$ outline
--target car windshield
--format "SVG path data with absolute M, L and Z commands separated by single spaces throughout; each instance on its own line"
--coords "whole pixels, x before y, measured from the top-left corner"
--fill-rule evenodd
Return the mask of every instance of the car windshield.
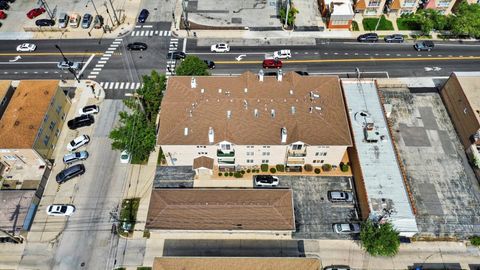
M 353 224 L 349 224 L 349 227 L 350 231 L 354 231 L 354 227 Z
M 67 206 L 61 206 L 60 212 L 62 213 L 66 213 L 67 210 Z

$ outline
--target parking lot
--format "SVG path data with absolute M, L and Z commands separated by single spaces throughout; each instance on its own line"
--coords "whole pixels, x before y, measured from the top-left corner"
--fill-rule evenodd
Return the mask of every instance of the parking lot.
M 329 177 L 307 176 L 279 176 L 279 187 L 288 187 L 293 189 L 296 227 L 296 233 L 294 233 L 294 238 L 299 239 L 352 239 L 351 235 L 340 235 L 334 232 L 332 228 L 332 223 L 346 223 L 357 220 L 355 208 L 353 203 L 345 203 L 341 202 L 333 203 L 328 201 L 327 194 L 328 190 L 338 190 L 351 191 L 352 189 L 350 177 Z
M 411 94 L 407 89 L 396 89 L 394 90 L 382 90 L 386 103 L 392 104 L 393 108 L 390 120 L 393 125 L 393 134 L 400 153 L 400 157 L 405 167 L 408 180 L 410 184 L 418 213 L 417 220 L 420 236 L 434 236 L 438 237 L 453 236 L 462 238 L 471 235 L 480 233 L 480 224 L 479 185 L 467 160 L 462 147 L 446 110 L 438 93 Z

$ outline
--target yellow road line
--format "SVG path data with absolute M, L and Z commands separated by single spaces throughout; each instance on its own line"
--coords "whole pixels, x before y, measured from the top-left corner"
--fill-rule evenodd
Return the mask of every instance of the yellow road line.
M 44 53 L 0 53 L 0 56 L 19 56 L 17 55 L 24 56 L 56 56 L 60 55 L 61 57 L 61 53 L 57 52 L 46 52 Z M 105 53 L 101 52 L 65 52 L 62 54 L 72 56 L 81 55 L 79 56 L 87 55 L 89 56 L 93 54 L 98 55 L 102 55 Z
M 381 61 L 385 62 L 392 61 L 421 61 L 444 60 L 480 60 L 480 56 L 465 56 L 463 57 L 456 56 L 452 57 L 420 57 L 414 58 L 416 57 L 406 58 L 360 58 L 338 59 L 322 59 L 300 60 L 295 60 L 281 61 L 286 64 L 293 63 L 320 63 L 343 62 L 372 62 Z M 262 64 L 263 60 L 257 61 L 215 61 L 215 63 L 220 64 Z

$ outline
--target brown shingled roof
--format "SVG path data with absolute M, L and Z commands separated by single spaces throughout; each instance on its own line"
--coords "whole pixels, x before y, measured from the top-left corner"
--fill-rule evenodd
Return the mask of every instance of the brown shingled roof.
M 59 84 L 57 80 L 40 80 L 36 81 L 21 81 L 14 93 L 3 116 L 0 120 L 0 148 L 29 148 L 33 146 L 37 132 L 42 123 L 52 98 L 55 94 Z
M 154 259 L 153 270 L 320 270 L 320 260 L 313 258 L 251 258 L 207 257 L 162 257 Z
M 202 156 L 194 159 L 193 165 L 193 169 L 204 168 L 213 169 L 214 160 L 211 158 L 206 156 Z
M 160 128 L 158 140 L 158 145 L 209 145 L 208 131 L 211 126 L 214 132 L 214 143 L 225 141 L 240 145 L 281 145 L 281 127 L 287 127 L 287 144 L 298 141 L 313 145 L 352 145 L 343 96 L 338 77 L 314 76 L 301 76 L 293 72 L 286 73 L 280 83 L 275 76 L 265 76 L 264 81 L 260 82 L 256 74 L 246 72 L 239 76 L 231 77 L 213 76 L 195 77 L 197 87 L 191 88 L 191 76 L 177 76 L 169 78 L 166 93 L 161 105 L 160 122 Z M 309 95 L 311 91 L 321 96 L 312 100 Z M 226 117 L 229 110 L 231 114 L 231 118 Z M 271 117 L 274 109 L 275 117 Z
M 366 6 L 365 0 L 358 0 L 355 5 L 355 10 L 363 10 L 367 7 Z
M 261 189 L 158 189 L 152 191 L 146 226 L 147 229 L 180 230 L 287 230 L 291 231 L 295 229 L 293 211 L 292 191 L 287 189 L 275 189 L 269 190 Z

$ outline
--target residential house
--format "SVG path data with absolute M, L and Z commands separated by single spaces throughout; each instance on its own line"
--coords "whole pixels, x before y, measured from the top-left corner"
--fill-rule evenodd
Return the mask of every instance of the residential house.
M 351 25 L 354 15 L 353 8 L 353 4 L 351 0 L 319 0 L 319 6 L 322 14 L 327 20 L 327 28 L 342 28 L 349 29 Z
M 359 13 L 364 16 L 373 16 L 373 17 L 382 15 L 384 11 L 386 0 L 357 0 L 354 5 L 354 9 L 356 13 Z
M 457 0 L 421 0 L 420 5 L 422 8 L 427 9 L 433 9 L 437 10 L 442 14 L 447 15 L 451 14 L 453 6 L 456 4 Z
M 169 78 L 166 92 L 161 105 L 159 134 L 157 143 L 161 146 L 168 166 L 192 166 L 210 175 L 214 167 L 222 171 L 229 171 L 247 168 L 258 168 L 262 164 L 276 165 L 281 164 L 292 170 L 301 168 L 305 164 L 316 166 L 327 164 L 338 166 L 352 142 L 342 91 L 338 77 L 330 76 L 301 76 L 292 71 L 284 74 L 280 70 L 277 76 L 267 76 L 246 72 L 239 76 L 211 76 L 197 77 L 177 76 Z
M 414 14 L 419 6 L 419 0 L 387 0 L 385 4 L 386 4 L 385 12 L 386 11 L 390 14 L 392 14 L 398 17 L 405 14 Z

